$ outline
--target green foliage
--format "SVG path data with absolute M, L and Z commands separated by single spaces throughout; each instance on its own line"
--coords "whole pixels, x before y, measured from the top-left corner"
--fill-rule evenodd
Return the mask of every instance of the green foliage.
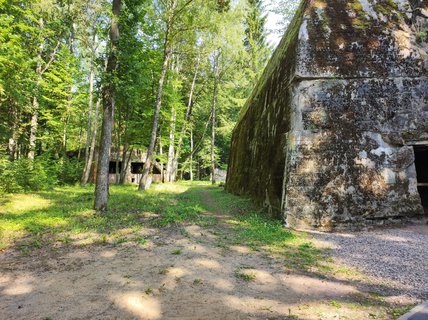
M 255 273 L 246 271 L 241 269 L 237 269 L 235 272 L 235 277 L 239 279 L 247 282 L 251 282 L 255 280 L 256 279 L 256 275 Z
M 62 159 L 53 159 L 46 156 L 37 158 L 33 161 L 25 158 L 16 160 L 12 162 L 6 160 L 0 161 L 0 193 L 11 193 L 28 192 L 48 189 L 54 187 L 59 184 L 73 184 L 79 181 L 82 169 L 82 163 L 76 159 L 60 158 Z
M 427 42 L 428 38 L 428 28 L 426 29 L 425 29 L 421 31 L 416 34 L 416 41 L 419 43 Z
M 175 249 L 170 253 L 173 255 L 180 255 L 182 252 L 182 250 L 180 249 Z
M 13 162 L 6 161 L 2 161 L 0 165 L 0 192 L 7 193 L 27 192 L 32 191 L 43 190 L 55 185 L 57 183 L 56 174 L 56 166 L 51 162 L 44 159 L 39 159 L 34 162 L 28 159 L 20 159 Z
M 83 164 L 80 160 L 73 158 L 60 158 L 58 165 L 58 170 L 57 174 L 60 184 L 73 184 L 78 183 L 81 177 L 82 168 Z
M 2 166 L 6 180 L 2 192 L 45 189 L 43 171 L 54 180 L 50 185 L 76 183 L 81 172 L 80 163 L 67 157 L 71 153 L 75 154 L 85 148 L 94 130 L 94 107 L 101 96 L 101 87 L 112 84 L 114 88 L 115 114 L 113 146 L 120 150 L 145 150 L 149 144 L 158 84 L 163 61 L 164 41 L 168 31 L 168 46 L 171 50 L 170 62 L 162 96 L 162 109 L 155 156 L 164 163 L 168 162 L 166 147 L 180 148 L 178 168 L 184 172 L 189 170 L 191 153 L 202 180 L 210 174 L 210 118 L 215 77 L 218 84 L 215 147 L 215 166 L 223 168 L 227 165 L 232 131 L 239 113 L 267 59 L 269 51 L 265 43 L 265 11 L 258 0 L 221 1 L 177 0 L 177 8 L 171 8 L 172 1 L 124 1 L 120 18 L 120 39 L 117 52 L 118 67 L 115 73 L 106 77 L 105 60 L 111 46 L 108 42 L 111 17 L 111 3 L 103 0 L 85 1 L 26 0 L 18 2 L 0 1 L 0 150 L 7 150 L 11 161 L 29 156 L 34 148 L 39 159 L 57 159 L 48 168 L 40 169 L 34 164 L 41 182 L 12 181 L 14 172 L 25 165 L 21 162 Z M 189 123 L 184 120 L 194 77 L 197 81 L 193 93 Z M 31 141 L 31 121 L 37 117 L 37 126 L 32 126 L 35 133 L 35 149 Z M 220 52 L 218 75 L 213 70 L 214 56 Z M 171 10 L 175 10 L 173 22 L 169 31 L 165 29 Z M 193 131 L 194 151 L 190 145 L 190 127 Z M 98 135 L 101 124 L 98 120 Z M 94 80 L 90 84 L 90 74 Z
M 399 308 L 392 309 L 391 314 L 393 318 L 393 319 L 397 319 L 402 316 L 409 312 L 413 309 L 414 305 L 410 305 L 412 306 L 408 306 Z

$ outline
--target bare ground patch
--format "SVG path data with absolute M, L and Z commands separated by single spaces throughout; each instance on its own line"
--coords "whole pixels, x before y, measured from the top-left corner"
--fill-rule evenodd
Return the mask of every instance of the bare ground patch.
M 354 277 L 324 273 L 318 268 L 294 268 L 286 261 L 299 261 L 274 252 L 253 242 L 248 244 L 234 240 L 242 236 L 231 213 L 218 203 L 218 190 L 212 187 L 200 185 L 194 192 L 206 209 L 201 215 L 210 219 L 198 219 L 193 222 L 172 223 L 158 228 L 149 225 L 137 231 L 145 241 L 100 241 L 88 244 L 72 241 L 63 246 L 35 249 L 25 255 L 15 249 L 0 254 L 0 319 L 309 319 L 391 319 L 393 310 L 401 305 L 390 304 L 385 297 L 373 294 L 373 287 Z M 152 223 L 159 223 L 154 216 Z

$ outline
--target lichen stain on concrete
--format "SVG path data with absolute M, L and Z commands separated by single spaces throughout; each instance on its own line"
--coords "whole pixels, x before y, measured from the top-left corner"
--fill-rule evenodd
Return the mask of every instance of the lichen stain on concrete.
M 269 208 L 293 227 L 326 229 L 357 228 L 369 225 L 400 221 L 423 212 L 418 190 L 412 143 L 428 143 L 428 43 L 417 38 L 420 30 L 428 28 L 428 20 L 422 16 L 428 12 L 428 0 L 420 1 L 418 6 L 406 0 L 318 0 L 302 2 L 301 6 L 243 111 L 233 134 L 226 189 L 231 192 L 248 195 Z

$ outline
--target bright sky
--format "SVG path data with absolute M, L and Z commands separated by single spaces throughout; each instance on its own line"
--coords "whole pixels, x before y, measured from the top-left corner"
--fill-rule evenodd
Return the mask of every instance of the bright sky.
M 279 28 L 278 23 L 282 18 L 281 16 L 272 12 L 271 9 L 272 3 L 276 0 L 264 0 L 265 10 L 268 11 L 268 15 L 267 19 L 266 28 L 268 31 L 268 35 L 267 39 L 269 43 L 276 47 L 279 43 L 282 37 L 282 33 L 278 31 Z

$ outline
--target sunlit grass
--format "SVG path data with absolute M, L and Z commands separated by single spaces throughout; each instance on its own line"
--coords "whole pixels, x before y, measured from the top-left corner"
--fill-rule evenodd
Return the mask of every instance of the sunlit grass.
M 105 244 L 118 245 L 130 243 L 142 245 L 147 243 L 143 231 L 152 228 L 162 228 L 191 223 L 221 233 L 225 231 L 220 228 L 215 228 L 218 223 L 216 214 L 224 214 L 226 218 L 223 222 L 230 226 L 230 232 L 220 237 L 222 242 L 217 246 L 225 248 L 232 245 L 244 245 L 255 251 L 263 251 L 282 258 L 286 267 L 306 269 L 317 264 L 322 252 L 313 246 L 304 234 L 293 232 L 285 228 L 280 220 L 270 218 L 253 205 L 250 200 L 226 193 L 223 189 L 205 182 L 182 182 L 173 184 L 154 184 L 150 190 L 142 192 L 136 190 L 136 186 L 111 186 L 108 213 L 98 213 L 92 209 L 93 201 L 93 187 L 82 188 L 69 186 L 31 194 L 6 195 L 0 198 L 0 250 L 15 247 L 28 254 L 33 249 L 71 245 Z
M 202 210 L 197 203 L 192 203 L 192 198 L 184 195 L 190 188 L 190 184 L 166 184 L 162 185 L 154 185 L 151 190 L 143 192 L 137 191 L 135 186 L 112 186 L 110 192 L 109 209 L 108 213 L 98 213 L 92 210 L 93 198 L 93 188 L 67 187 L 58 188 L 33 194 L 20 194 L 8 195 L 0 197 L 0 251 L 16 245 L 20 247 L 30 247 L 35 244 L 56 241 L 69 244 L 78 238 L 81 243 L 125 242 L 124 238 L 133 237 L 135 242 L 143 244 L 145 240 L 138 235 L 139 230 L 148 225 L 150 221 L 155 221 L 163 227 L 169 224 L 183 222 L 197 215 Z
M 231 214 L 231 218 L 226 221 L 232 227 L 235 232 L 233 238 L 228 240 L 233 244 L 244 245 L 249 247 L 256 251 L 262 250 L 276 256 L 281 256 L 284 260 L 285 266 L 291 269 L 298 268 L 303 269 L 307 269 L 311 267 L 320 267 L 319 261 L 322 256 L 322 250 L 314 246 L 305 233 L 295 232 L 285 228 L 282 221 L 277 219 L 272 218 L 253 205 L 251 200 L 226 193 L 221 188 L 215 187 L 211 187 L 210 193 L 213 197 L 216 205 L 223 211 Z

